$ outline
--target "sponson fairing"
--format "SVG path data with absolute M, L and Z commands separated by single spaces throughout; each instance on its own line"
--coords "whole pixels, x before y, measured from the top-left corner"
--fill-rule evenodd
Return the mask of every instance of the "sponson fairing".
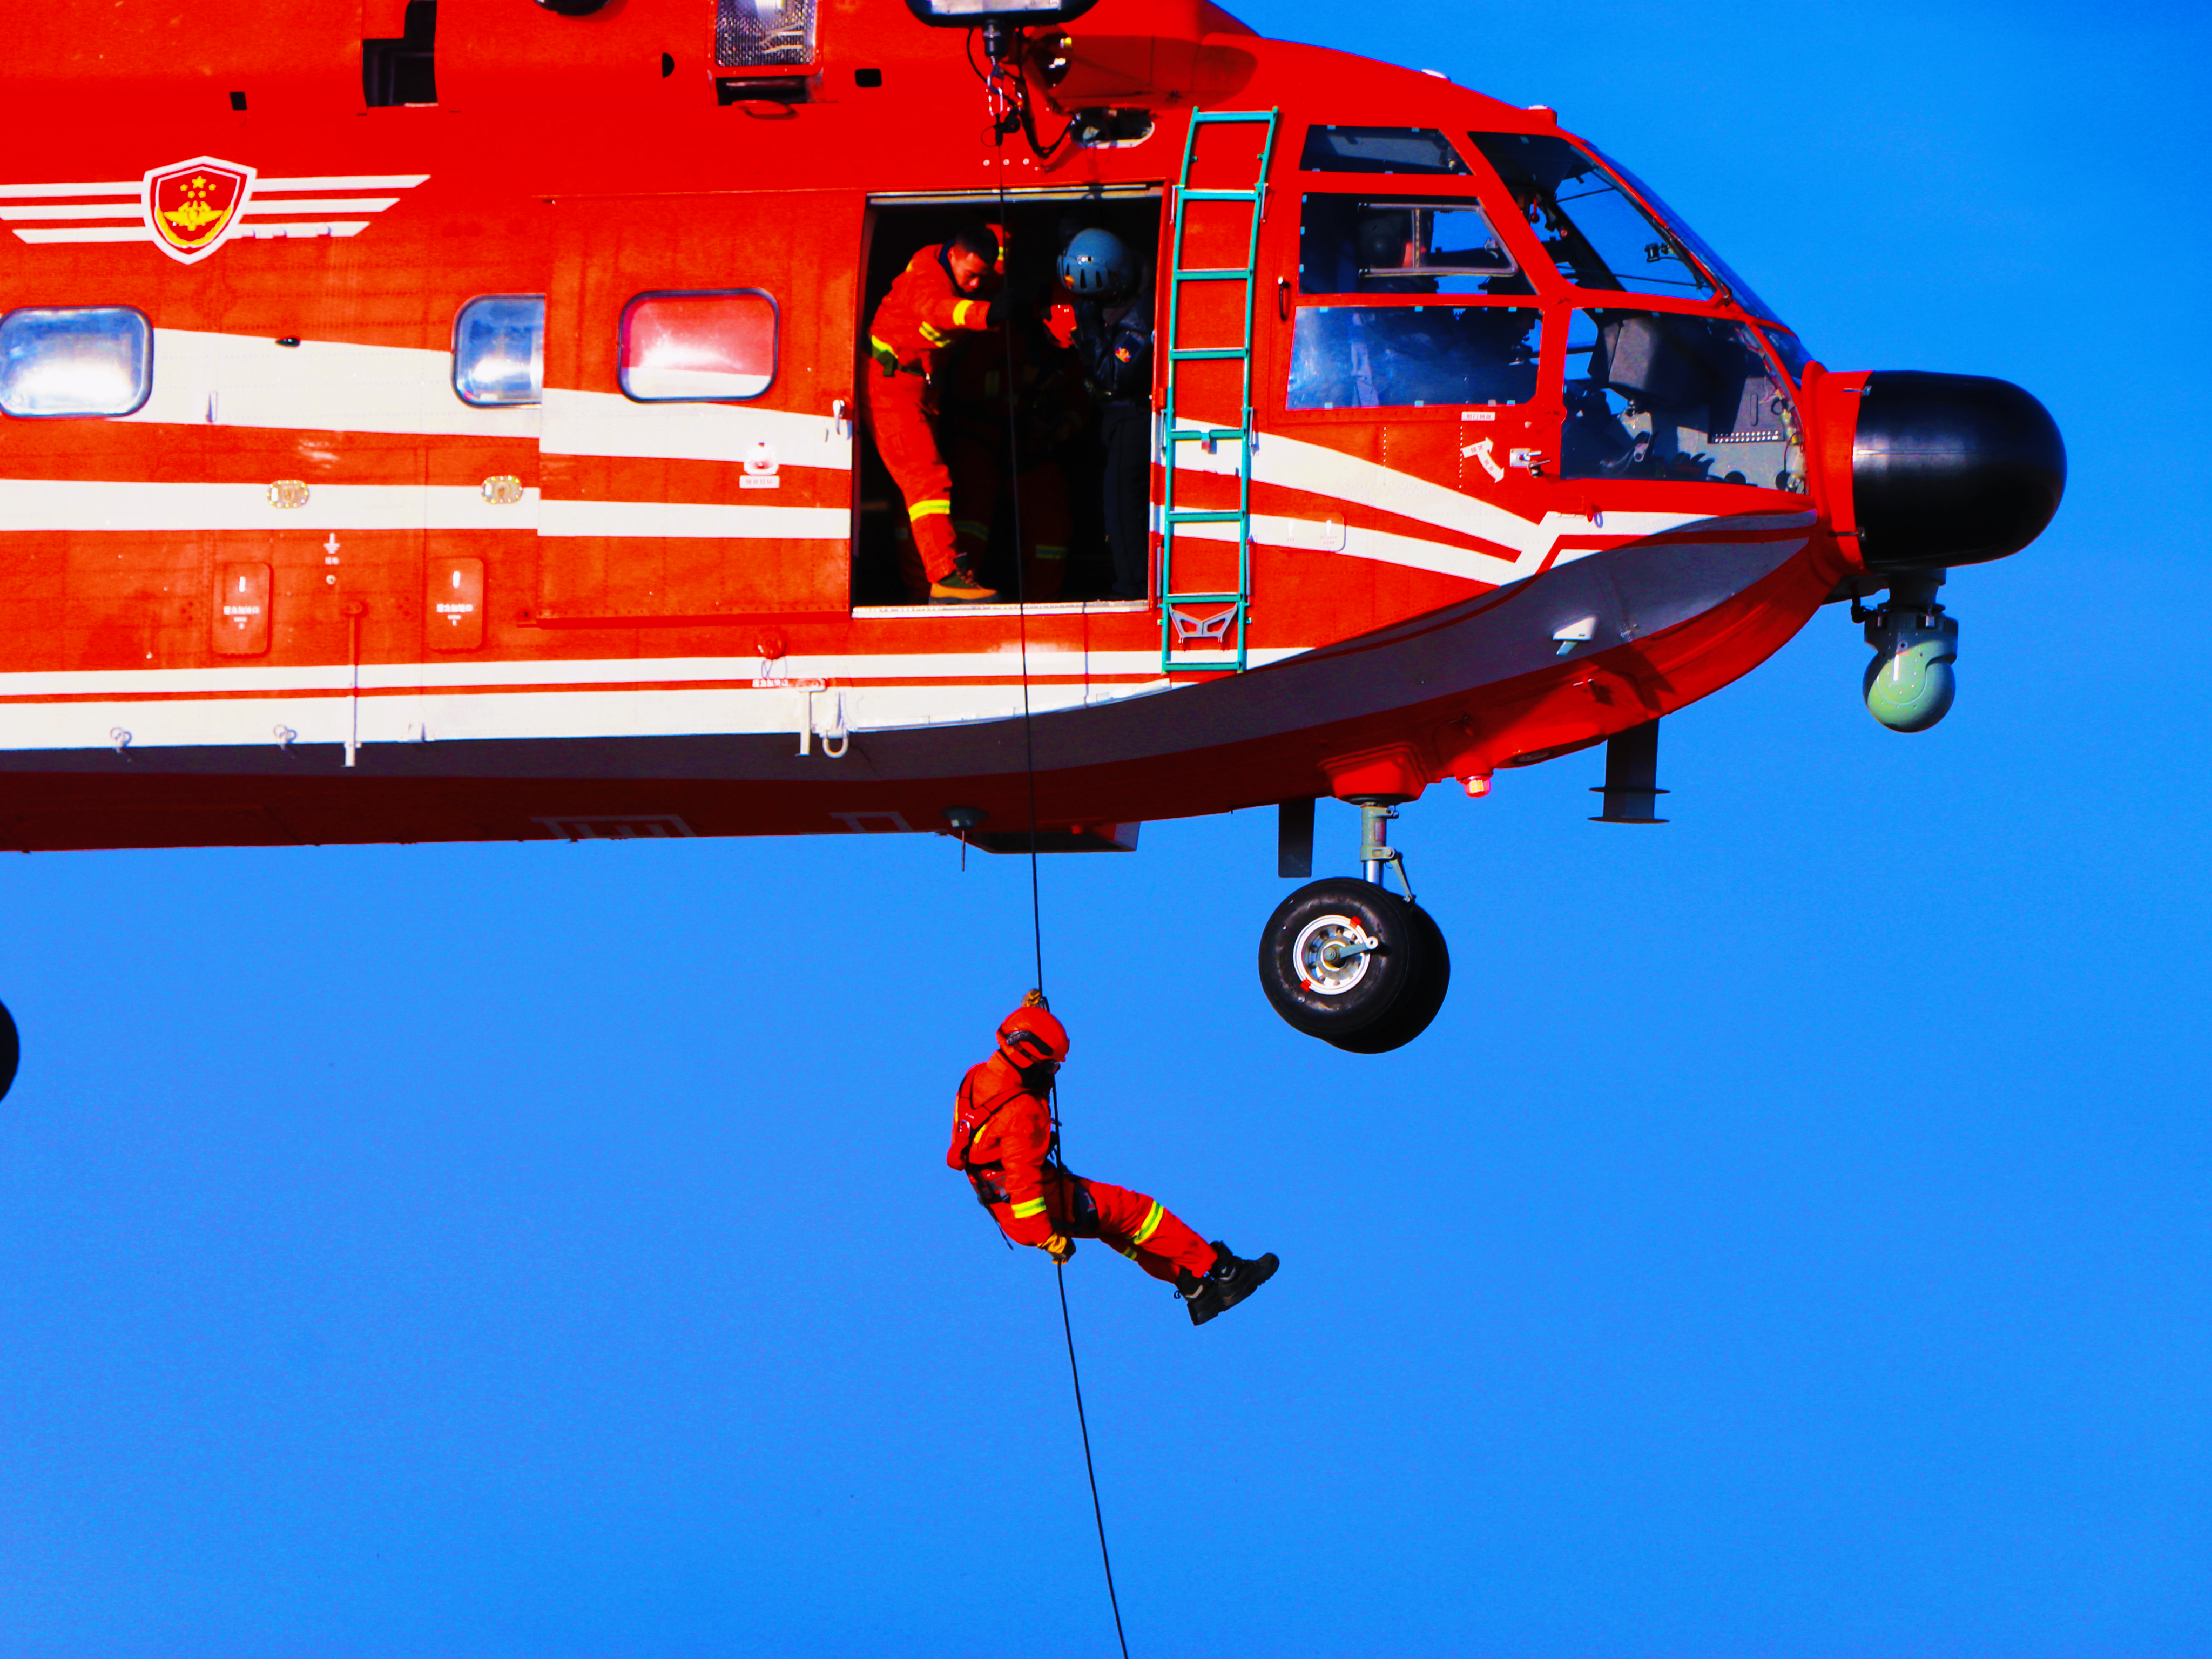
M 954 805 L 1006 830 L 1030 823 L 1021 713 L 1033 711 L 1037 825 L 1078 846 L 1127 841 L 1115 825 L 1322 794 L 1390 799 L 1580 747 L 1657 717 L 1748 672 L 1838 589 L 1869 592 L 1848 506 L 1860 378 L 1830 377 L 1717 259 L 1553 124 L 1426 75 L 1258 37 L 1212 7 L 1109 0 L 1024 59 L 1048 155 L 989 125 L 965 36 L 919 27 L 896 0 L 854 0 L 771 17 L 744 0 L 640 0 L 578 18 L 511 0 L 346 3 L 204 6 L 141 27 L 104 3 L 40 8 L 7 90 L 19 122 L 0 179 L 0 838 L 21 848 L 943 829 Z M 1152 596 L 952 608 L 903 604 L 870 562 L 892 521 L 853 416 L 877 271 L 960 216 L 1011 223 L 1025 256 L 1087 213 L 1149 229 L 1162 346 L 1244 343 L 1249 362 L 1158 355 Z M 1243 285 L 1178 282 L 1176 272 L 1243 264 L 1249 223 L 1224 197 L 1258 186 L 1258 250 Z M 1192 132 L 1193 110 L 1264 117 Z M 1170 441 L 1194 424 L 1244 438 Z

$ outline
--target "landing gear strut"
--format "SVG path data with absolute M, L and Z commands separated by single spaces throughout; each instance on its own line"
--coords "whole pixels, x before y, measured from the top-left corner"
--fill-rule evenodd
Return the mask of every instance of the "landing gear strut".
M 1262 991 L 1291 1027 L 1352 1053 L 1382 1053 L 1403 1046 L 1426 1029 L 1440 1009 L 1449 985 L 1449 952 L 1434 921 L 1415 903 L 1402 855 L 1388 843 L 1387 825 L 1398 813 L 1389 800 L 1361 800 L 1363 879 L 1331 877 L 1302 885 L 1278 907 L 1264 930 L 1258 954 Z M 1310 845 L 1311 803 L 1285 804 L 1283 863 L 1291 866 L 1292 813 L 1303 811 Z M 1407 896 L 1401 898 L 1382 886 L 1384 872 L 1395 866 Z M 1297 872 L 1310 869 L 1310 855 Z

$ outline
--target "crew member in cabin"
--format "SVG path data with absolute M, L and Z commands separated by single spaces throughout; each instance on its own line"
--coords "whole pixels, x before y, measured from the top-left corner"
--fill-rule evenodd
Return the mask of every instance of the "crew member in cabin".
M 983 568 L 1001 502 L 1010 507 L 1019 533 L 1020 597 L 1027 602 L 1056 602 L 1063 594 L 1073 521 L 1061 453 L 1085 428 L 1089 410 L 1081 376 L 1072 356 L 1031 315 L 1018 312 L 1006 328 L 961 335 L 944 355 L 949 360 L 937 380 L 942 391 L 938 433 L 953 479 L 953 525 L 957 550 L 969 568 Z M 1004 477 L 1010 465 L 1015 471 L 1010 484 Z
M 1149 1275 L 1175 1285 L 1194 1324 L 1203 1324 L 1249 1295 L 1274 1273 L 1279 1264 L 1274 1254 L 1243 1261 L 1218 1241 L 1211 1244 L 1150 1196 L 1073 1175 L 1060 1165 L 1050 1097 L 1054 1075 L 1070 1051 L 1067 1033 L 1034 989 L 998 1029 L 996 1053 L 969 1071 L 958 1091 L 947 1164 L 966 1175 L 975 1192 L 1012 1242 L 1042 1249 L 1059 1264 L 1073 1257 L 1075 1238 L 1097 1238 L 1138 1263 Z
M 945 243 L 923 247 L 914 255 L 878 307 L 870 323 L 870 350 L 877 372 L 863 373 L 860 409 L 880 457 L 904 499 L 914 544 L 923 564 L 932 602 L 981 602 L 998 596 L 977 577 L 972 560 L 957 544 L 953 525 L 953 479 L 937 434 L 938 385 L 944 353 L 961 331 L 987 330 L 1006 319 L 1010 304 L 1003 290 L 1004 250 L 996 228 L 979 223 L 964 228 Z
M 1151 296 L 1139 261 L 1123 241 L 1109 230 L 1084 228 L 1069 240 L 1058 262 L 1060 282 L 1072 297 L 1074 324 L 1072 340 L 1098 415 L 1097 432 L 1102 460 L 1102 513 L 1113 573 L 1111 598 L 1144 599 L 1149 592 L 1150 417 L 1153 340 Z

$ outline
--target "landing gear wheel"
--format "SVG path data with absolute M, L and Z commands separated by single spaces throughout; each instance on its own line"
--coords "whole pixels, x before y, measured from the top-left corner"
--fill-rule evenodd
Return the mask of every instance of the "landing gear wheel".
M 1417 977 L 1382 1019 L 1357 1036 L 1328 1038 L 1334 1046 L 1352 1053 L 1378 1054 L 1401 1048 L 1422 1034 L 1440 1011 L 1449 985 L 1450 966 L 1448 948 L 1440 928 L 1428 913 L 1413 904 L 1404 908 L 1420 939 L 1420 966 Z
M 1340 878 L 1316 881 L 1297 890 L 1277 908 L 1263 931 L 1257 963 L 1263 991 L 1279 1014 L 1297 1030 L 1334 1042 L 1358 1038 L 1375 1030 L 1408 996 L 1424 986 L 1423 947 L 1426 940 L 1412 907 L 1374 883 Z

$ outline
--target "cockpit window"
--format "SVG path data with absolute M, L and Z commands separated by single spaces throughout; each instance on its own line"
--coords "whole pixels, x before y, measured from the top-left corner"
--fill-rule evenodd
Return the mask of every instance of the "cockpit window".
M 1293 410 L 1525 404 L 1536 390 L 1540 312 L 1531 306 L 1440 306 L 1303 307 L 1297 313 L 1286 403 Z
M 1791 377 L 1802 384 L 1805 372 L 1812 361 L 1810 355 L 1799 339 L 1791 332 L 1778 325 L 1771 325 L 1765 331 L 1769 343 Z
M 1310 125 L 1300 161 L 1303 172 L 1329 173 L 1467 175 L 1470 169 L 1439 131 L 1413 128 Z
M 1521 208 L 1562 276 L 1580 287 L 1701 299 L 1711 296 L 1713 285 L 1675 236 L 1652 217 L 1587 154 L 1565 140 L 1549 135 L 1471 134 Z
M 1502 293 L 1497 279 L 1515 274 L 1515 264 L 1490 227 L 1482 210 L 1472 201 L 1429 202 L 1327 194 L 1304 197 L 1301 227 L 1300 291 L 1305 295 Z M 1510 291 L 1528 293 L 1526 283 L 1516 283 Z
M 1738 483 L 1803 493 L 1802 434 L 1793 399 L 1751 330 L 1723 319 L 1648 311 L 1596 309 L 1573 313 L 1568 337 L 1561 473 L 1564 478 L 1629 477 Z
M 1715 278 L 1726 286 L 1735 302 L 1754 316 L 1779 322 L 1774 311 L 1759 298 L 1699 235 L 1642 179 L 1607 156 L 1601 156 L 1606 166 L 1638 193 L 1666 221 L 1673 234 L 1681 240 Z

